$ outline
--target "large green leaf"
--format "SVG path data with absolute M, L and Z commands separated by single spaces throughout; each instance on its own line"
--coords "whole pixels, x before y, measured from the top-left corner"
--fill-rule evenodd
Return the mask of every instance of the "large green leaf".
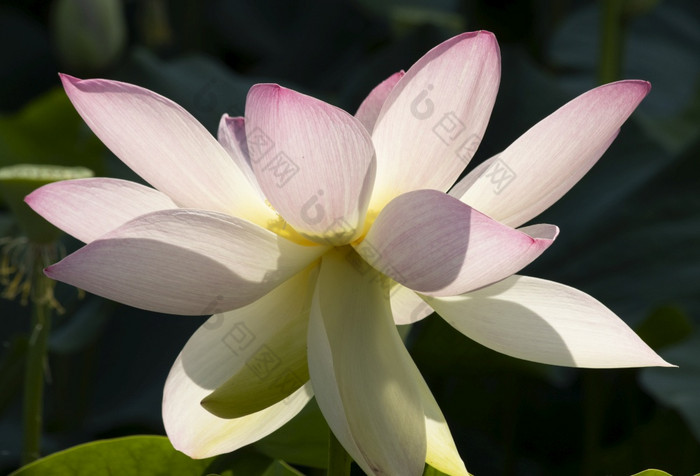
M 106 476 L 110 475 L 189 476 L 216 474 L 221 476 L 294 475 L 299 474 L 284 465 L 256 453 L 244 450 L 236 453 L 233 457 L 227 456 L 195 460 L 174 449 L 167 438 L 160 436 L 131 436 L 127 437 L 92 442 L 81 445 L 50 455 L 17 470 L 10 476 Z
M 0 166 L 5 166 L 23 163 L 34 164 L 50 164 L 70 166 L 82 166 L 95 171 L 96 175 L 101 175 L 105 172 L 102 162 L 105 148 L 89 129 L 75 110 L 63 90 L 57 87 L 30 103 L 16 115 L 0 116 Z

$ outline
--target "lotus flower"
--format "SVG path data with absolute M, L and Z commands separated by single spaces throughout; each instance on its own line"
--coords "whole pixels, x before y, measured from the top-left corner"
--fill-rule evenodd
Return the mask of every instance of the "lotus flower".
M 452 187 L 479 144 L 495 102 L 500 76 L 500 55 L 495 37 L 486 31 L 459 35 L 433 48 L 406 72 L 396 73 L 374 89 L 353 116 L 329 104 L 274 84 L 257 84 L 249 90 L 244 118 L 222 117 L 216 141 L 191 115 L 170 100 L 137 86 L 113 81 L 61 77 L 68 96 L 91 129 L 118 157 L 154 188 L 106 177 L 49 184 L 26 197 L 33 210 L 87 245 L 45 270 L 48 276 L 113 300 L 143 309 L 182 315 L 214 314 L 189 340 L 171 370 L 164 390 L 163 419 L 174 447 L 197 459 L 232 451 L 273 432 L 298 413 L 314 395 L 333 433 L 361 468 L 369 474 L 422 474 L 425 462 L 448 474 L 467 474 L 442 413 L 400 339 L 395 323 L 415 322 L 434 310 L 468 337 L 505 354 L 537 362 L 580 367 L 668 366 L 606 307 L 585 293 L 557 283 L 515 274 L 547 249 L 559 231 L 555 225 L 539 224 L 522 227 L 570 189 L 602 155 L 651 86 L 643 81 L 623 81 L 602 86 L 579 96 L 534 126 L 499 155 L 485 162 Z

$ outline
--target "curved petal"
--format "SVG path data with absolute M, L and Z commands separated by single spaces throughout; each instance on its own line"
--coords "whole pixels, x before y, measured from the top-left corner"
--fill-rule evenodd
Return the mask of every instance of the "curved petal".
M 412 324 L 421 320 L 431 314 L 433 310 L 429 305 L 412 290 L 400 284 L 397 283 L 392 287 L 390 296 L 392 313 L 394 317 L 395 324 L 400 325 Z
M 280 368 L 289 369 L 285 361 L 277 361 L 276 368 L 264 363 L 259 357 L 269 350 L 269 338 L 275 339 L 277 325 L 286 325 L 288 316 L 284 309 L 290 305 L 293 310 L 300 311 L 308 301 L 294 297 L 296 292 L 307 293 L 313 273 L 308 270 L 292 278 L 259 300 L 241 309 L 213 316 L 193 334 L 177 358 L 167 378 L 163 399 L 163 419 L 168 437 L 175 448 L 194 458 L 203 458 L 229 452 L 256 441 L 277 429 L 298 413 L 312 397 L 310 385 L 298 386 L 306 381 L 300 376 L 292 373 L 289 379 L 278 379 L 285 373 L 275 372 Z M 254 413 L 236 418 L 221 418 L 204 409 L 200 403 L 210 393 L 223 385 L 239 372 L 247 368 L 254 368 L 273 391 L 278 384 L 294 392 L 288 397 Z M 296 325 L 295 338 L 301 328 L 306 329 L 308 309 L 305 313 L 291 315 L 291 319 Z M 299 342 L 305 349 L 306 337 L 302 335 Z
M 514 357 L 548 364 L 592 368 L 606 368 L 660 366 L 670 366 L 651 349 L 620 319 L 601 303 L 583 292 L 561 284 L 540 279 L 516 275 L 483 289 L 459 296 L 441 298 L 425 297 L 426 301 L 451 325 L 470 338 L 494 350 Z
M 233 309 L 253 302 L 305 267 L 324 252 L 324 247 L 298 245 L 247 221 L 214 212 L 179 209 L 154 212 L 131 221 L 94 241 L 45 270 L 48 276 L 101 296 L 142 309 L 181 315 L 203 315 L 215 303 L 223 310 Z
M 273 84 L 257 84 L 249 90 L 246 105 L 246 128 L 251 161 L 258 183 L 275 210 L 301 234 L 313 240 L 338 245 L 350 242 L 358 233 L 357 229 L 363 223 L 374 179 L 375 167 L 374 153 L 370 137 L 360 122 L 344 111 L 316 99 Z
M 598 87 L 574 99 L 531 128 L 504 151 L 471 172 L 451 193 L 466 203 L 497 220 L 510 226 L 517 227 L 535 217 L 563 196 L 598 160 L 616 137 L 621 126 L 650 90 L 650 84 L 644 81 L 622 81 Z
M 427 444 L 426 463 L 443 473 L 453 476 L 470 476 L 459 454 L 446 421 L 428 386 L 411 358 L 407 356 L 405 360 L 405 365 L 410 368 L 415 380 L 418 384 L 425 417 Z
M 134 218 L 154 211 L 178 208 L 173 201 L 164 194 L 152 188 L 124 180 L 107 178 L 87 178 L 50 183 L 34 191 L 25 198 L 26 203 L 35 211 L 55 226 L 83 242 L 88 243 Z
M 435 47 L 412 66 L 391 92 L 384 104 L 375 125 L 372 135 L 377 156 L 377 178 L 369 210 L 377 213 L 392 199 L 402 193 L 419 189 L 436 189 L 445 192 L 452 186 L 466 166 L 479 144 L 487 125 L 495 101 L 500 79 L 500 55 L 497 42 L 492 33 L 481 31 L 461 34 Z
M 355 117 L 360 121 L 367 131 L 371 133 L 378 117 L 383 104 L 390 93 L 398 81 L 404 76 L 405 72 L 402 70 L 390 76 L 373 89 L 361 104 L 356 112 Z
M 63 85 L 73 105 L 91 129 L 109 149 L 127 165 L 154 187 L 167 195 L 180 207 L 199 208 L 231 214 L 264 225 L 276 215 L 259 198 L 244 176 L 232 161 L 226 152 L 199 122 L 177 104 L 153 92 L 130 84 L 102 79 L 82 80 L 61 74 Z
M 357 463 L 368 474 L 422 475 L 426 454 L 426 427 L 419 387 L 410 368 L 405 364 L 410 358 L 393 323 L 388 298 L 388 289 L 381 285 L 381 276 L 370 268 L 363 273 L 352 265 L 353 261 L 341 250 L 334 250 L 323 256 L 316 292 L 313 299 L 309 326 L 308 351 L 311 380 L 319 406 L 334 434 Z M 345 253 L 355 253 L 350 249 L 344 249 Z
M 312 296 L 319 266 L 312 266 L 285 282 L 260 299 L 244 307 L 218 315 L 217 323 L 221 325 L 235 323 L 222 342 L 231 348 L 231 362 L 227 365 L 231 376 L 202 400 L 202 406 L 215 415 L 227 419 L 241 417 L 264 409 L 286 398 L 309 380 L 306 349 L 308 322 Z M 199 362 L 199 353 L 209 353 L 210 337 L 204 334 L 199 340 L 190 340 L 182 355 L 184 368 L 189 371 L 188 361 Z M 196 365 L 191 375 L 195 378 L 202 369 Z
M 265 198 L 257 183 L 254 172 L 251 167 L 246 138 L 245 127 L 245 119 L 242 117 L 232 117 L 227 114 L 223 114 L 219 124 L 217 139 L 228 153 L 253 188 L 257 191 L 260 198 L 264 203 Z
M 495 221 L 449 195 L 433 190 L 420 190 L 401 195 L 388 204 L 376 219 L 365 239 L 356 248 L 359 254 L 370 264 L 394 280 L 415 291 L 433 296 L 450 296 L 470 291 L 503 279 L 518 271 L 535 259 L 552 243 L 558 232 L 557 227 L 550 225 L 537 225 L 520 230 L 513 229 Z

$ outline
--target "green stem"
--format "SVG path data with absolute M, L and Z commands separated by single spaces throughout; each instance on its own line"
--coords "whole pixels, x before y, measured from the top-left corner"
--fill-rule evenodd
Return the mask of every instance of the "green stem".
M 40 447 L 42 428 L 44 381 L 44 367 L 47 355 L 48 338 L 50 329 L 50 320 L 51 310 L 50 303 L 40 300 L 32 301 L 31 327 L 26 360 L 24 388 L 23 427 L 24 428 L 22 457 L 21 461 L 23 465 L 32 462 L 40 457 Z M 34 279 L 33 287 L 44 288 L 50 285 L 47 278 L 42 273 Z M 41 294 L 42 289 L 33 289 L 37 291 Z
M 600 3 L 602 11 L 601 32 L 601 41 L 600 58 L 598 75 L 600 84 L 604 84 L 618 80 L 621 76 L 621 70 L 623 42 L 623 14 L 624 0 L 601 0 Z
M 331 430 L 329 437 L 329 439 L 328 476 L 350 476 L 352 459 L 345 449 L 335 436 Z

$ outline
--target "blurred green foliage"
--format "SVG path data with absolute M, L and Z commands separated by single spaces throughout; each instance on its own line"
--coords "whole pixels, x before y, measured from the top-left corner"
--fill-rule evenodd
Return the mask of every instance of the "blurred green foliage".
M 476 345 L 434 315 L 415 325 L 408 337 L 408 347 L 441 406 L 471 474 L 623 475 L 659 467 L 676 476 L 700 472 L 700 126 L 700 13 L 694 0 L 632 1 L 623 2 L 621 77 L 651 80 L 653 89 L 600 162 L 571 192 L 536 220 L 560 225 L 562 233 L 553 247 L 523 272 L 581 288 L 609 306 L 678 369 L 583 370 L 552 367 L 515 360 Z M 562 2 L 455 0 L 396 0 L 351 2 L 219 0 L 170 2 L 150 0 L 123 3 L 128 38 L 123 52 L 98 65 L 100 76 L 132 82 L 159 92 L 181 104 L 213 132 L 221 114 L 243 115 L 246 90 L 255 82 L 274 81 L 314 95 L 353 112 L 373 86 L 399 69 L 406 69 L 427 50 L 461 30 L 494 30 L 502 48 L 502 84 L 490 126 L 470 168 L 500 151 L 531 126 L 576 95 L 596 85 L 600 48 L 600 2 L 577 0 Z M 67 313 L 56 317 L 51 345 L 44 448 L 47 454 L 92 440 L 136 434 L 163 434 L 160 411 L 163 383 L 174 357 L 203 319 L 156 315 L 90 297 L 80 300 L 65 286 L 56 288 Z M 80 119 L 60 89 L 56 72 L 79 74 L 77 65 L 61 62 L 50 25 L 53 2 L 27 1 L 0 3 L 0 164 L 43 163 L 90 167 L 96 174 L 140 180 L 102 146 Z M 253 446 L 231 456 L 218 458 L 216 471 L 173 452 L 164 438 L 138 437 L 93 443 L 46 459 L 41 464 L 98 454 L 119 458 L 120 452 L 159 451 L 163 459 L 202 475 L 204 470 L 229 474 L 294 474 L 274 459 L 286 460 L 308 474 L 323 474 L 328 429 L 314 404 L 289 424 Z M 29 311 L 13 301 L 0 304 L 0 473 L 17 468 L 21 366 Z M 6 209 L 0 213 L 2 236 L 17 232 Z M 241 473 L 231 469 L 249 460 L 257 467 Z M 67 238 L 63 241 L 69 250 L 80 245 Z

